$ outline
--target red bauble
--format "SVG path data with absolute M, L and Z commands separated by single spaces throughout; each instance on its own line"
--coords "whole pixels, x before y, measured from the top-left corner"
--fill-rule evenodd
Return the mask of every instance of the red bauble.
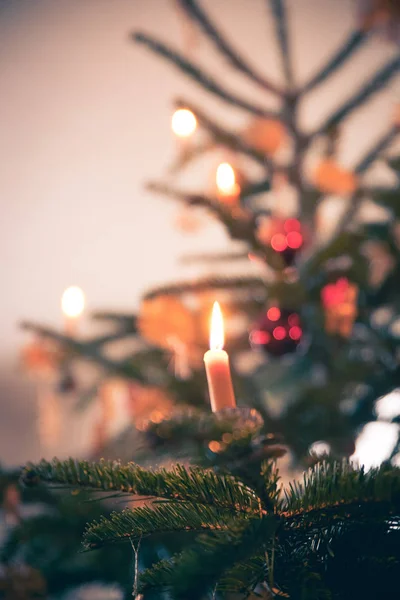
M 262 349 L 269 355 L 279 357 L 294 352 L 297 348 L 302 338 L 303 334 L 299 315 L 293 311 L 275 306 L 271 306 L 266 312 L 252 331 L 250 335 L 250 342 L 253 347 Z
M 271 246 L 273 250 L 280 254 L 288 267 L 292 265 L 298 253 L 304 245 L 304 234 L 300 221 L 294 218 L 283 219 L 277 218 L 266 218 L 261 219 L 258 226 L 257 237 L 261 243 Z

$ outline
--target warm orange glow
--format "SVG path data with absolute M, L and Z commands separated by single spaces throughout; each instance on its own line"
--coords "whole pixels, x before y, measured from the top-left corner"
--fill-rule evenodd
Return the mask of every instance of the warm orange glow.
M 172 117 L 172 127 L 173 133 L 179 137 L 185 138 L 192 135 L 196 129 L 197 125 L 197 121 L 195 116 L 190 110 L 181 108 L 175 111 Z
M 211 318 L 210 341 L 210 350 L 222 350 L 224 343 L 224 333 L 223 318 L 220 306 L 218 302 L 214 302 L 212 314 Z
M 210 441 L 208 445 L 209 448 L 213 453 L 217 453 L 222 449 L 221 445 L 218 441 L 212 440 L 214 441 Z
M 226 195 L 234 194 L 238 192 L 238 185 L 237 185 L 235 172 L 232 166 L 228 163 L 222 163 L 217 167 L 216 178 L 216 183 L 218 190 L 221 194 Z
M 79 287 L 75 286 L 71 286 L 65 290 L 62 296 L 61 303 L 62 311 L 66 317 L 75 318 L 79 317 L 82 313 L 84 309 L 85 305 L 85 296 L 83 291 Z

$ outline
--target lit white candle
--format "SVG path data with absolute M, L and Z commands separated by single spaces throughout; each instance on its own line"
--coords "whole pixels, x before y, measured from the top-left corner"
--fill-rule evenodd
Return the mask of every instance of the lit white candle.
M 217 195 L 220 201 L 226 204 L 236 204 L 239 198 L 240 192 L 240 187 L 236 179 L 236 174 L 232 166 L 228 163 L 221 163 L 218 167 L 216 173 L 216 179 Z
M 79 321 L 85 306 L 85 296 L 83 291 L 78 286 L 71 286 L 64 291 L 61 301 L 61 306 L 65 321 L 65 331 L 68 335 L 72 336 L 76 335 L 78 329 Z
M 236 403 L 233 388 L 229 364 L 229 357 L 226 351 L 223 350 L 224 340 L 223 320 L 221 310 L 218 302 L 214 302 L 211 321 L 210 342 L 210 350 L 205 353 L 204 358 L 210 397 L 212 411 L 215 412 L 225 408 L 232 408 L 236 407 Z

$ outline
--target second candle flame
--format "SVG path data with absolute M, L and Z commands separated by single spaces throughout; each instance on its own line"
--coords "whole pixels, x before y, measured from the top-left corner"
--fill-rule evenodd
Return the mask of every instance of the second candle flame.
M 223 318 L 220 306 L 218 302 L 214 302 L 211 319 L 210 340 L 210 350 L 222 350 L 224 343 L 224 333 Z

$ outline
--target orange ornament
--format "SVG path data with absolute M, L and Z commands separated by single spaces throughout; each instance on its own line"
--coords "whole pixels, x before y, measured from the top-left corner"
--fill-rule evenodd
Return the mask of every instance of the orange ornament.
M 269 155 L 275 154 L 280 147 L 281 147 L 287 136 L 286 128 L 279 120 L 258 118 L 253 120 L 245 131 L 243 136 L 245 141 L 256 149 Z
M 357 188 L 357 178 L 355 174 L 341 167 L 332 159 L 326 158 L 319 163 L 314 175 L 314 184 L 319 190 L 325 193 L 329 193 L 341 195 L 349 195 L 355 192 Z
M 143 336 L 150 342 L 158 346 L 166 348 L 170 348 L 169 339 L 176 338 L 189 346 L 194 344 L 196 337 L 195 316 L 193 312 L 183 304 L 181 300 L 172 296 L 161 296 L 143 302 L 139 318 L 139 328 Z

